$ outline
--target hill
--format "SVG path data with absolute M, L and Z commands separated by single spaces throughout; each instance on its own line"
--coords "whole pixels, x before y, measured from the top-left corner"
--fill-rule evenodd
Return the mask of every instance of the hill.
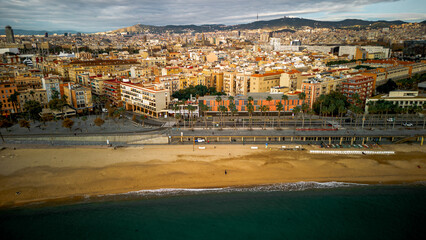
M 381 28 L 388 27 L 392 25 L 398 25 L 406 23 L 402 21 L 386 21 L 382 20 L 376 21 L 369 21 L 357 19 L 348 19 L 340 21 L 322 21 L 300 18 L 291 18 L 285 17 L 277 19 L 265 21 L 257 21 L 250 23 L 226 26 L 221 24 L 215 25 L 178 25 L 156 26 L 139 24 L 129 27 L 118 29 L 111 32 L 126 32 L 135 33 L 152 32 L 156 33 L 169 31 L 178 33 L 187 31 L 204 32 L 226 30 L 238 30 L 257 29 L 278 30 L 287 28 L 296 29 L 306 26 L 314 28 L 343 28 L 364 29 L 368 27 L 373 28 Z

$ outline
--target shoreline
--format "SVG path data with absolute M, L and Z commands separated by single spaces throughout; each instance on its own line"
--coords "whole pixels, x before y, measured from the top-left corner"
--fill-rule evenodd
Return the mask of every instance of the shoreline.
M 195 149 L 190 145 L 153 145 L 141 147 L 122 148 L 70 147 L 3 149 L 0 153 L 0 208 L 6 208 L 37 204 L 41 202 L 68 202 L 67 198 L 76 200 L 111 194 L 115 196 L 135 191 L 174 188 L 183 189 L 253 187 L 267 185 L 303 182 L 340 182 L 368 184 L 402 184 L 426 181 L 426 147 L 414 145 L 382 145 L 383 150 L 395 150 L 396 155 L 371 155 L 367 156 L 351 155 L 332 155 L 310 154 L 306 151 L 279 151 L 277 146 L 273 145 L 266 149 L 260 144 L 258 151 L 249 148 L 256 145 L 239 145 L 211 144 L 204 150 Z M 315 146 L 303 146 L 308 149 L 319 149 Z

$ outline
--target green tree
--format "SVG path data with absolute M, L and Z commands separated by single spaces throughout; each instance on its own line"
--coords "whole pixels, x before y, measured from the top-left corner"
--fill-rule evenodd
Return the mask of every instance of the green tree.
M 13 94 L 9 95 L 8 100 L 8 101 L 12 103 L 12 108 L 13 106 L 14 113 L 18 113 L 18 96 L 20 95 L 18 91 L 17 93 L 16 90 Z
M 269 106 L 265 105 L 261 105 L 260 109 L 262 114 L 264 115 L 264 124 L 263 129 L 266 129 L 266 124 L 267 118 L 266 120 L 267 113 L 269 110 Z
M 280 100 L 278 103 L 277 101 L 276 108 L 278 112 L 278 127 L 281 127 L 280 116 L 281 111 L 283 111 L 283 105 Z
M 42 111 L 42 108 L 40 103 L 38 101 L 30 100 L 25 103 L 23 107 L 24 107 L 24 111 L 28 112 L 28 114 L 33 121 L 40 118 L 39 113 L 43 112 Z
M 247 112 L 249 113 L 250 125 L 250 130 L 252 127 L 252 118 L 254 110 L 254 105 L 252 103 L 254 99 L 252 98 L 254 97 L 249 96 L 248 99 L 248 103 L 246 105 Z
M 294 123 L 295 121 L 295 127 L 296 129 L 296 125 L 297 121 L 296 121 L 298 113 L 302 110 L 301 109 L 299 106 L 297 106 L 292 109 L 292 113 L 293 113 L 295 117 L 294 121 L 295 119 Z
M 193 126 L 193 115 L 192 117 L 193 113 L 192 115 L 193 111 L 197 110 L 196 109 L 196 107 L 191 105 L 188 105 L 187 108 L 189 112 L 190 124 L 190 128 L 191 126 L 191 122 L 192 124 L 192 128 Z
M 211 109 L 201 101 L 199 103 L 199 110 L 202 114 L 204 119 L 205 124 L 205 128 L 207 128 L 207 119 L 206 115 L 208 115 L 205 113 Z
M 0 122 L 0 128 L 6 128 L 4 129 L 8 130 L 8 128 L 13 126 L 13 123 L 10 121 L 6 119 L 1 119 Z M 1 137 L 3 142 L 5 142 L 2 134 L 0 130 L 0 137 Z
M 219 109 L 221 116 L 221 121 L 222 125 L 221 123 L 222 126 L 222 128 L 224 123 L 223 116 L 228 110 L 229 109 L 225 106 L 221 105 L 220 107 L 219 105 Z

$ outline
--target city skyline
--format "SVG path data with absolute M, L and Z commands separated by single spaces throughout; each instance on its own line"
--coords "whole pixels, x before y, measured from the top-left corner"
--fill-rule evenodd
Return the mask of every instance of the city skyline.
M 19 0 L 9 1 L 0 0 L 0 24 L 12 26 L 16 29 L 51 30 L 67 29 L 85 32 L 96 32 L 112 30 L 124 27 L 128 27 L 139 23 L 149 25 L 161 26 L 165 25 L 206 24 L 224 24 L 229 25 L 253 22 L 257 20 L 269 20 L 279 18 L 284 16 L 305 18 L 324 21 L 335 21 L 353 18 L 367 20 L 400 20 L 410 22 L 418 22 L 426 19 L 426 4 L 420 0 L 387 1 L 381 0 L 367 1 L 363 0 L 347 1 L 321 1 L 306 0 L 295 2 L 286 0 L 282 1 L 269 0 L 260 2 L 256 1 L 194 1 L 190 0 L 180 1 L 163 0 L 154 2 L 148 1 L 124 0 L 111 3 L 103 0 L 75 1 L 71 2 L 46 0 L 32 0 L 23 2 Z

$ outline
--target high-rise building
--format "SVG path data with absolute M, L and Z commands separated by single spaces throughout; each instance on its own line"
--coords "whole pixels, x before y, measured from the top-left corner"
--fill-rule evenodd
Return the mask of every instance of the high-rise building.
M 47 39 L 48 35 L 48 32 L 45 32 L 45 36 Z
M 8 25 L 8 26 L 5 27 L 6 41 L 8 43 L 15 43 L 14 35 L 12 27 Z

